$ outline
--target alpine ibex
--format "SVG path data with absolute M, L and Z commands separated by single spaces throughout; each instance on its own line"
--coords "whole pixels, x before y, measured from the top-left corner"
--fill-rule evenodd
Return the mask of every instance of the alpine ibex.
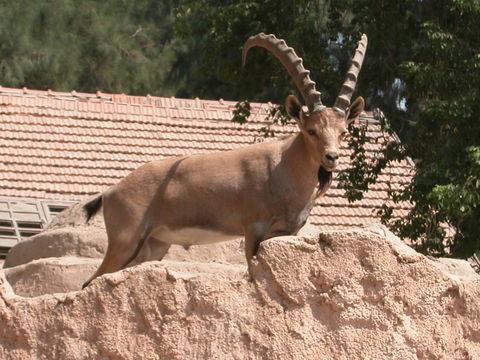
M 101 265 L 85 286 L 98 276 L 122 269 L 134 260 L 139 262 L 162 259 L 171 245 L 176 244 L 187 246 L 224 241 L 245 236 L 245 252 L 250 274 L 252 269 L 252 260 L 261 241 L 275 236 L 295 234 L 305 223 L 316 198 L 324 193 L 329 188 L 332 177 L 331 173 L 338 165 L 340 143 L 347 130 L 347 125 L 361 114 L 365 102 L 360 96 L 350 105 L 351 99 L 367 46 L 367 37 L 363 35 L 343 85 L 333 107 L 329 108 L 322 105 L 321 97 L 301 60 L 287 44 L 274 36 L 262 33 L 248 38 L 243 49 L 243 64 L 250 48 L 257 46 L 265 48 L 276 56 L 294 80 L 308 107 L 308 112 L 304 111 L 298 99 L 290 94 L 286 99 L 286 108 L 289 115 L 296 120 L 300 131 L 294 135 L 276 141 L 260 143 L 235 150 L 209 154 L 186 156 L 151 162 L 138 168 L 117 184 L 84 206 L 88 220 L 102 207 L 102 203 L 108 239 L 108 248 Z

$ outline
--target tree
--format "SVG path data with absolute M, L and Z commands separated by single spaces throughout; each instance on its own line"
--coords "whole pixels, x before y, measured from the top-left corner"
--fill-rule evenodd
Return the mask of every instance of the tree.
M 417 45 L 412 50 L 411 59 L 401 64 L 401 75 L 406 84 L 404 94 L 413 126 L 405 140 L 408 153 L 416 162 L 417 171 L 411 186 L 398 196 L 414 202 L 415 206 L 407 218 L 393 224 L 402 235 L 422 239 L 420 246 L 427 251 L 443 254 L 446 244 L 453 255 L 465 257 L 480 249 L 480 232 L 478 225 L 480 214 L 480 105 L 479 101 L 480 77 L 480 40 L 478 36 L 480 29 L 480 3 L 476 1 L 451 1 L 425 3 L 429 15 L 422 18 Z M 444 233 L 438 225 L 444 221 L 456 230 L 454 237 L 445 244 Z
M 338 64 L 329 60 L 330 55 L 338 49 L 333 41 L 337 35 L 331 36 L 325 30 L 327 20 L 323 2 L 301 0 L 280 2 L 272 0 L 261 1 L 229 0 L 182 0 L 176 11 L 175 29 L 180 42 L 187 45 L 181 48 L 178 62 L 172 73 L 174 81 L 184 84 L 178 93 L 185 97 L 200 96 L 204 98 L 245 99 L 260 101 L 277 101 L 285 96 L 287 88 L 291 93 L 296 90 L 279 62 L 263 50 L 252 49 L 245 70 L 241 65 L 241 49 L 243 44 L 250 36 L 260 32 L 273 33 L 284 39 L 290 44 L 295 44 L 296 49 L 312 72 L 311 76 L 316 82 L 326 101 L 333 101 L 343 78 Z M 342 69 L 347 67 L 348 56 L 336 56 L 341 62 Z
M 218 97 L 278 102 L 288 93 L 295 92 L 294 87 L 276 60 L 264 51 L 250 54 L 246 70 L 240 70 L 240 47 L 249 36 L 259 32 L 274 33 L 283 38 L 303 57 L 327 104 L 331 104 L 336 94 L 359 34 L 364 31 L 369 37 L 369 48 L 361 75 L 358 92 L 366 96 L 369 106 L 381 106 L 393 128 L 402 138 L 402 146 L 393 143 L 385 149 L 382 156 L 376 164 L 360 162 L 339 177 L 351 201 L 361 197 L 388 162 L 409 156 L 416 162 L 416 174 L 411 185 L 391 194 L 394 201 L 411 201 L 415 206 L 406 218 L 391 222 L 391 209 L 381 209 L 382 219 L 400 235 L 412 239 L 421 251 L 441 256 L 448 250 L 451 255 L 465 257 L 480 249 L 480 233 L 478 227 L 480 196 L 480 111 L 478 99 L 480 72 L 480 2 L 473 0 L 433 0 L 401 1 L 386 0 L 290 1 L 280 3 L 272 1 L 246 1 L 182 0 L 176 16 L 176 32 L 185 43 L 195 43 L 194 53 L 184 47 L 184 54 L 196 54 L 182 64 L 187 74 L 181 92 L 188 96 Z M 452 238 L 447 238 L 441 225 L 446 223 L 456 231 Z M 195 81 L 189 83 L 189 69 L 197 70 Z M 363 140 L 360 131 L 352 140 L 359 146 Z
M 80 91 L 128 92 L 138 94 L 167 92 L 162 86 L 164 77 L 168 71 L 169 63 L 167 42 L 171 39 L 171 10 L 174 5 L 170 2 L 155 2 L 147 0 L 130 1 L 58 0 L 37 1 L 30 0 L 0 1 L 0 56 L 1 82 L 3 86 L 24 87 L 69 91 L 74 89 Z

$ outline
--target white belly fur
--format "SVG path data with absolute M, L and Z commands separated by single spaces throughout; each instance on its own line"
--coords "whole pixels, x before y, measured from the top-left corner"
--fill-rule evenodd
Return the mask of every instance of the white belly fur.
M 242 236 L 227 234 L 221 232 L 192 227 L 179 229 L 175 230 L 171 230 L 165 227 L 161 228 L 156 230 L 152 235 L 155 239 L 164 243 L 188 246 L 193 245 L 199 245 L 234 240 Z

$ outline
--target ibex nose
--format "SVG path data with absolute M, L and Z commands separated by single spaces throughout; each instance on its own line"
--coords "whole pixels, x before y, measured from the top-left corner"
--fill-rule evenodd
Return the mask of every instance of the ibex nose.
M 338 152 L 337 152 L 332 151 L 325 154 L 326 164 L 327 165 L 332 168 L 336 167 L 339 156 Z
M 333 162 L 337 160 L 338 160 L 339 157 L 338 154 L 334 154 L 328 153 L 330 154 L 326 154 L 325 156 L 327 159 L 328 160 Z

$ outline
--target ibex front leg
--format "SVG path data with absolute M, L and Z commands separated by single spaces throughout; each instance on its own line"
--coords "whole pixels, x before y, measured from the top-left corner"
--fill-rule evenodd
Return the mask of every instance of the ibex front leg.
M 247 226 L 245 230 L 245 254 L 248 268 L 249 280 L 252 281 L 253 279 L 253 268 L 252 261 L 254 256 L 256 256 L 260 243 L 265 239 L 265 235 L 268 229 L 265 224 L 261 223 L 254 223 L 254 224 Z

